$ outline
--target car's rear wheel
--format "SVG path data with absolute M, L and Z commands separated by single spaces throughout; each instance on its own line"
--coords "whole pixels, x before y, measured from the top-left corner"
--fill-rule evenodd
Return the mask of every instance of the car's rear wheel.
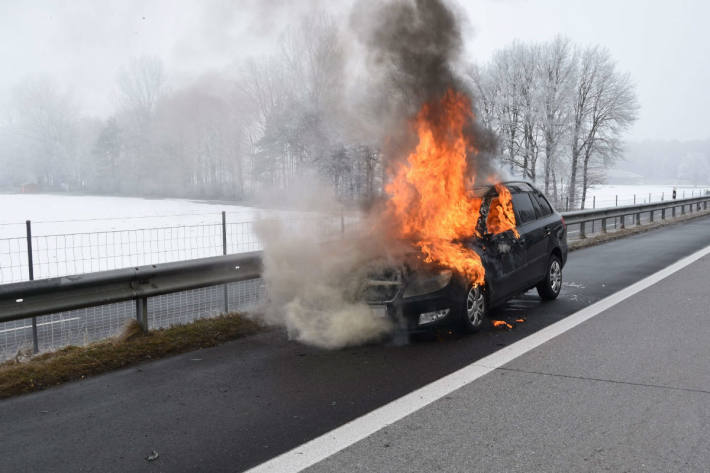
M 485 291 L 483 287 L 476 285 L 469 285 L 466 291 L 466 295 L 462 304 L 460 321 L 463 330 L 470 333 L 478 331 L 487 315 L 488 307 Z
M 557 255 L 552 254 L 548 263 L 545 279 L 536 286 L 540 297 L 545 300 L 553 300 L 557 298 L 561 290 L 562 284 L 562 264 L 561 260 Z

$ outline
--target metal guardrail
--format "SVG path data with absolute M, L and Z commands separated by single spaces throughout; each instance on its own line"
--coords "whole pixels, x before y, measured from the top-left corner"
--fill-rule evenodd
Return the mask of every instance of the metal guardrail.
M 688 212 L 707 210 L 710 196 L 703 196 L 694 198 L 664 201 L 658 203 L 598 209 L 561 212 L 567 225 L 580 225 L 579 238 L 586 238 L 586 224 L 601 220 L 601 233 L 607 233 L 607 219 L 619 219 L 622 230 L 626 227 L 626 217 L 633 217 L 637 226 L 641 226 L 641 218 L 642 214 L 649 214 L 649 222 L 654 222 L 655 213 L 661 211 L 661 220 L 666 220 L 666 212 L 670 210 L 672 219 L 676 217 L 677 209 L 681 209 L 679 214 L 684 215 Z
M 261 252 L 251 252 L 163 264 L 77 275 L 0 285 L 0 323 L 22 319 L 50 313 L 78 309 L 130 300 L 136 300 L 136 316 L 144 329 L 148 329 L 147 298 L 165 294 L 257 278 L 261 276 L 262 267 Z M 225 295 L 225 312 L 229 309 Z

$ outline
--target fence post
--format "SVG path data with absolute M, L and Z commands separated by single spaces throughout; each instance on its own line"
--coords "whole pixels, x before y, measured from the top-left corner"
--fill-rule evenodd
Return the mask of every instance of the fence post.
M 136 299 L 136 319 L 141 327 L 143 331 L 147 333 L 149 329 L 148 320 L 148 316 L 147 297 L 140 297 Z
M 32 241 L 31 224 L 31 220 L 26 220 L 26 231 L 27 247 L 28 261 L 29 279 L 30 281 L 34 280 L 33 261 Z M 33 353 L 38 353 L 38 342 L 37 321 L 36 317 L 32 317 L 32 325 L 33 347 Z
M 222 235 L 223 251 L 223 255 L 227 255 L 227 237 L 226 216 L 226 212 L 222 210 Z M 224 294 L 224 308 L 225 314 L 229 312 L 228 289 L 228 285 L 224 284 L 223 288 Z

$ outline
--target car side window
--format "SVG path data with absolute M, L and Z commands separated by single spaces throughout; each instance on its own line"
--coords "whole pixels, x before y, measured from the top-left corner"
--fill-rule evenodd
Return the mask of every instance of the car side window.
M 534 194 L 530 193 L 528 193 L 528 195 L 533 206 L 535 212 L 536 218 L 540 218 L 544 216 L 543 210 L 540 207 L 538 200 L 536 199 Z
M 513 206 L 519 218 L 519 223 L 522 224 L 537 219 L 536 214 L 528 193 L 516 193 L 512 195 Z
M 553 211 L 549 203 L 545 197 L 540 194 L 536 193 L 532 195 L 532 196 L 539 205 L 542 214 L 540 215 L 545 216 L 549 215 L 553 213 Z

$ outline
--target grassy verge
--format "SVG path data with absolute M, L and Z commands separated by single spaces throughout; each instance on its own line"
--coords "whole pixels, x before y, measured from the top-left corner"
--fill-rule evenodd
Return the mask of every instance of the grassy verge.
M 70 346 L 57 351 L 36 356 L 27 361 L 11 360 L 0 364 L 0 399 L 43 389 L 66 382 L 85 378 L 148 360 L 152 360 L 201 348 L 206 348 L 256 332 L 261 329 L 259 325 L 237 314 L 198 320 L 192 323 L 154 331 L 144 335 L 136 323 L 131 322 L 120 336 L 83 347 Z
M 605 234 L 601 233 L 595 234 L 584 239 L 574 240 L 569 243 L 569 250 L 571 251 L 597 245 L 605 242 L 623 238 L 630 235 L 647 232 L 656 229 L 692 220 L 710 215 L 710 211 L 699 211 L 699 212 L 676 217 L 676 218 L 639 226 L 634 226 Z

